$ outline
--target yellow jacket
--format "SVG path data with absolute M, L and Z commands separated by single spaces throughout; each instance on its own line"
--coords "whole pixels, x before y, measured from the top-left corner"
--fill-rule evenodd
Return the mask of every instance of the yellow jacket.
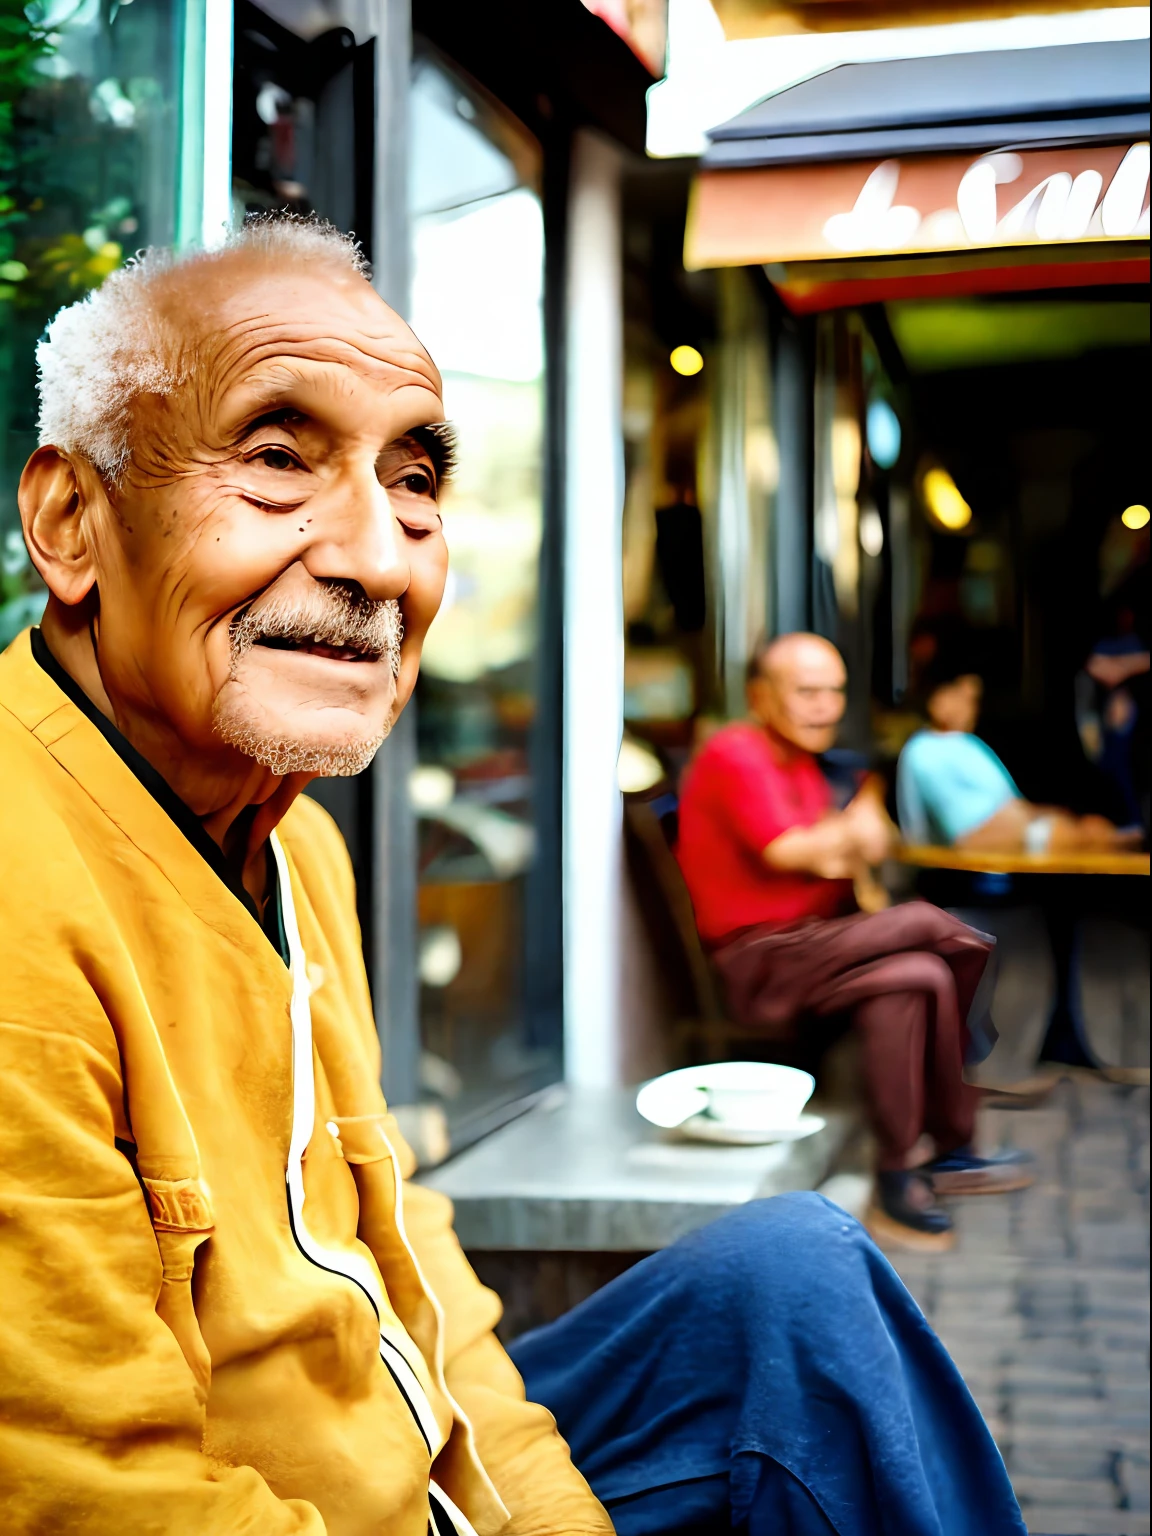
M 547 1411 L 526 1402 L 521 1381 L 493 1334 L 500 1302 L 475 1279 L 453 1235 L 448 1201 L 402 1180 L 412 1161 L 386 1111 L 346 850 L 327 815 L 301 799 L 282 823 L 277 849 L 293 963 L 290 971 L 249 914 L 94 726 L 32 658 L 26 632 L 0 658 L 0 1500 L 4 1532 L 148 1536 L 427 1536 L 430 1477 L 464 1533 L 611 1533 L 608 1517 L 575 1469 Z

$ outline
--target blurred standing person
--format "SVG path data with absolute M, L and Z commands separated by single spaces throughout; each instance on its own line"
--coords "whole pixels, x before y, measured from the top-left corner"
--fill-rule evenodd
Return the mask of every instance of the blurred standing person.
M 855 911 L 852 879 L 884 858 L 894 835 L 876 779 L 867 778 L 844 810 L 837 811 L 816 755 L 832 746 L 845 707 L 846 667 L 835 646 L 815 635 L 791 633 L 758 648 L 748 669 L 749 722 L 730 725 L 713 736 L 690 768 L 681 798 L 678 854 L 703 941 L 711 950 L 735 1017 L 777 1039 L 792 1040 L 822 1019 L 848 1017 L 861 1040 L 865 1092 L 880 1148 L 877 1193 L 869 1221 L 876 1232 L 905 1246 L 944 1250 L 953 1243 L 952 1220 L 936 1201 L 937 1193 L 989 1193 L 1024 1187 L 1032 1178 L 1016 1156 L 978 1157 L 972 1147 L 978 1092 L 962 1080 L 968 1041 L 967 1020 L 993 943 L 987 937 L 924 901 L 870 914 Z M 917 1169 L 907 1165 L 924 1132 L 936 1141 L 937 1159 Z
M 1128 821 L 1149 828 L 1148 742 L 1149 730 L 1148 698 L 1150 655 L 1147 642 L 1135 630 L 1135 615 L 1124 612 L 1117 627 L 1120 632 L 1098 641 L 1076 680 L 1077 721 L 1086 754 L 1099 768 L 1115 789 Z

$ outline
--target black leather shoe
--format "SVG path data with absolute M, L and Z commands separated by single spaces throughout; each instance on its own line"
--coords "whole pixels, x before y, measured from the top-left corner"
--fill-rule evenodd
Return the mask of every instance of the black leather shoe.
M 867 1227 L 881 1245 L 917 1251 L 942 1252 L 952 1248 L 955 1240 L 952 1219 L 937 1203 L 930 1179 L 918 1171 L 883 1171 L 877 1175 L 875 1193 L 866 1220 Z

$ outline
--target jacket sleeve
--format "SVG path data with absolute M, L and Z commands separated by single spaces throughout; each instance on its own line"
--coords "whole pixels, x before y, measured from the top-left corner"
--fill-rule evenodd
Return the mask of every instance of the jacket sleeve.
M 576 1536 L 576 1532 L 610 1536 L 614 1528 L 608 1516 L 576 1467 L 549 1411 L 526 1400 L 524 1383 L 493 1332 L 502 1312 L 498 1297 L 477 1280 L 452 1230 L 452 1204 L 440 1193 L 408 1182 L 404 1196 L 405 1228 L 422 1270 L 445 1315 L 445 1376 L 448 1387 L 472 1424 L 481 1461 L 513 1518 L 500 1536 Z
M 205 1415 L 193 1374 L 175 1337 L 156 1312 L 162 1270 L 156 1239 L 132 1165 L 116 1146 L 116 1126 L 123 1090 L 107 1019 L 91 1017 L 74 1033 L 0 1022 L 0 1435 L 0 1495 L 5 1533 L 82 1531 L 92 1536 L 321 1536 L 326 1528 L 315 1506 L 301 1500 L 280 1501 L 253 1469 L 216 1467 L 200 1451 Z M 92 1045 L 101 1030 L 109 1036 L 107 1055 Z M 90 994 L 89 1013 L 101 1013 Z

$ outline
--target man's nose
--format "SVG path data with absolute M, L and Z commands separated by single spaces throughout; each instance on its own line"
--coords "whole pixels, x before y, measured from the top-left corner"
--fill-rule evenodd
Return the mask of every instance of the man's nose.
M 402 597 L 410 584 L 410 569 L 402 535 L 385 490 L 373 472 L 347 477 L 339 487 L 333 487 L 331 505 L 323 510 L 316 508 L 315 536 L 303 561 L 310 574 L 318 579 L 338 579 L 358 583 L 369 597 L 376 600 Z

